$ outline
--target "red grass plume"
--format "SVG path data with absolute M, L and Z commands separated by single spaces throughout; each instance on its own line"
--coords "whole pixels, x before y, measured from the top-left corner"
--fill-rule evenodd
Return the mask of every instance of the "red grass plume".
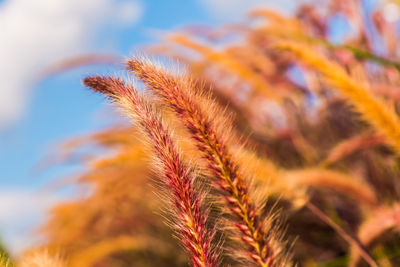
M 144 98 L 137 93 L 136 89 L 129 85 L 126 85 L 121 79 L 110 77 L 95 76 L 84 79 L 84 84 L 96 91 L 106 95 L 119 104 L 128 115 L 135 118 L 151 143 L 162 172 L 166 180 L 164 180 L 171 192 L 171 200 L 175 207 L 175 215 L 178 219 L 174 222 L 181 241 L 190 254 L 193 266 L 200 267 L 206 267 L 217 266 L 218 254 L 218 248 L 212 247 L 211 242 L 215 231 L 206 228 L 206 224 L 208 216 L 208 212 L 202 208 L 203 204 L 203 200 L 202 195 L 195 192 L 190 168 L 182 162 L 182 157 L 177 149 L 167 128 L 165 128 L 160 118 L 157 116 L 152 107 Z
M 235 227 L 240 231 L 241 240 L 247 245 L 249 253 L 249 259 L 254 263 L 259 266 L 267 267 L 272 266 L 280 266 L 284 265 L 281 258 L 282 249 L 276 243 L 277 235 L 276 231 L 271 228 L 267 229 L 266 224 L 271 225 L 271 217 L 264 220 L 260 215 L 260 208 L 256 206 L 251 197 L 249 191 L 246 181 L 239 172 L 239 166 L 235 163 L 230 154 L 225 140 L 216 130 L 213 123 L 211 123 L 216 120 L 211 118 L 210 112 L 205 112 L 201 105 L 196 101 L 194 93 L 194 83 L 185 77 L 175 77 L 154 66 L 150 63 L 136 59 L 127 61 L 127 69 L 131 71 L 145 83 L 158 95 L 167 102 L 182 120 L 196 142 L 198 149 L 203 152 L 203 155 L 216 178 L 216 182 L 218 186 L 224 194 L 225 199 L 230 211 L 236 218 L 233 222 Z M 208 110 L 212 109 L 208 106 Z

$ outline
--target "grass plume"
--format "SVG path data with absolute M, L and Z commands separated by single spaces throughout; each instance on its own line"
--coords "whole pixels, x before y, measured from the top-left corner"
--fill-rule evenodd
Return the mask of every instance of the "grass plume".
M 193 265 L 197 267 L 206 267 L 217 266 L 217 249 L 211 249 L 211 240 L 214 235 L 214 230 L 208 231 L 205 226 L 207 221 L 207 212 L 202 207 L 203 203 L 202 196 L 194 191 L 191 171 L 183 162 L 181 156 L 172 140 L 170 132 L 166 129 L 160 119 L 154 112 L 151 106 L 137 92 L 132 86 L 126 84 L 118 78 L 95 76 L 84 79 L 84 84 L 89 87 L 98 92 L 103 93 L 122 106 L 127 115 L 135 118 L 147 136 L 152 145 L 162 170 L 165 180 L 170 189 L 177 219 L 175 227 L 181 238 L 183 244 L 190 254 Z
M 202 153 L 214 175 L 218 186 L 225 195 L 224 197 L 231 213 L 236 216 L 236 222 L 232 222 L 241 234 L 241 240 L 248 246 L 250 259 L 259 266 L 280 266 L 280 252 L 274 243 L 276 236 L 275 230 L 266 228 L 267 223 L 260 215 L 260 208 L 253 200 L 250 194 L 247 182 L 240 174 L 239 167 L 234 161 L 228 150 L 227 145 L 224 140 L 216 131 L 209 115 L 196 103 L 190 90 L 194 90 L 193 85 L 187 78 L 181 77 L 175 77 L 166 73 L 148 62 L 137 59 L 127 61 L 127 68 L 150 87 L 153 91 L 167 102 L 182 120 L 196 142 L 198 148 Z M 266 218 L 267 221 L 271 218 Z
M 368 89 L 364 87 L 351 78 L 340 66 L 320 55 L 306 46 L 295 43 L 283 43 L 278 45 L 279 48 L 293 52 L 303 61 L 322 73 L 330 84 L 349 99 L 351 103 L 364 119 L 373 125 L 377 131 L 382 133 L 399 154 L 400 152 L 400 120 L 393 109 L 389 108 L 388 104 L 379 99 L 377 99 L 370 93 Z

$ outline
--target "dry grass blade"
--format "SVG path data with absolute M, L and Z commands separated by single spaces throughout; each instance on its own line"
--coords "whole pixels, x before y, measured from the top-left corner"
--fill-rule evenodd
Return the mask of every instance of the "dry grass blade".
M 49 66 L 48 66 L 39 73 L 38 78 L 39 80 L 55 75 L 55 74 L 64 72 L 68 70 L 80 67 L 87 65 L 96 65 L 101 64 L 112 65 L 116 65 L 120 64 L 122 59 L 119 56 L 111 54 L 85 54 L 77 56 L 61 61 L 57 62 Z
M 369 218 L 362 223 L 358 232 L 358 237 L 363 246 L 367 247 L 371 245 L 371 243 L 378 239 L 382 234 L 395 228 L 399 229 L 400 225 L 400 204 L 397 203 L 390 207 L 380 207 L 370 214 Z M 352 247 L 351 256 L 351 261 L 350 266 L 357 266 L 361 256 L 358 250 L 354 247 Z
M 347 233 L 338 225 L 324 213 L 320 210 L 320 209 L 310 202 L 306 203 L 306 207 L 323 221 L 329 225 L 344 239 L 360 254 L 370 266 L 374 267 L 378 267 L 377 263 L 376 263 L 360 243 L 360 242 Z

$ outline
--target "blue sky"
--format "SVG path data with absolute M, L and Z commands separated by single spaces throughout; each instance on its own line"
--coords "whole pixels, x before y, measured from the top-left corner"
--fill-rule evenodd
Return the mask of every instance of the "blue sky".
M 34 82 L 38 72 L 50 64 L 75 55 L 91 52 L 115 53 L 124 56 L 130 55 L 140 45 L 158 41 L 150 34 L 151 30 L 171 30 L 181 26 L 198 24 L 207 25 L 240 19 L 246 9 L 261 3 L 272 3 L 290 11 L 291 5 L 289 0 L 275 1 L 251 0 L 246 1 L 238 0 L 195 0 L 191 1 L 171 0 L 167 1 L 155 0 L 141 1 L 101 0 L 0 0 L 0 78 L 0 151 L 0 231 L 6 243 L 14 251 L 19 251 L 33 241 L 31 230 L 42 220 L 46 210 L 62 198 L 53 194 L 48 195 L 36 193 L 50 181 L 77 170 L 77 166 L 60 166 L 38 171 L 37 166 L 41 159 L 55 150 L 55 145 L 63 140 L 107 127 L 115 121 L 107 113 L 111 112 L 104 98 L 87 91 L 81 84 L 81 79 L 91 73 L 115 73 L 119 70 L 110 66 L 83 67 L 55 75 L 39 82 Z
M 33 167 L 49 148 L 49 143 L 104 127 L 107 123 L 103 122 L 101 116 L 95 117 L 105 107 L 103 98 L 85 90 L 80 83 L 81 79 L 87 74 L 98 72 L 114 72 L 118 70 L 111 67 L 102 68 L 96 67 L 85 67 L 56 75 L 45 80 L 36 85 L 31 85 L 33 91 L 31 97 L 28 101 L 26 109 L 19 119 L 6 129 L 1 132 L 0 149 L 0 184 L 8 186 L 30 186 L 34 184 L 40 184 L 51 178 L 45 173 L 33 172 Z M 174 0 L 172 1 L 147 1 L 143 8 L 145 10 L 141 18 L 137 23 L 120 28 L 104 27 L 108 30 L 101 31 L 95 38 L 97 42 L 101 43 L 112 38 L 113 46 L 105 48 L 101 46 L 93 48 L 129 56 L 134 50 L 135 45 L 157 41 L 146 32 L 150 29 L 169 29 L 190 23 L 209 23 L 212 19 L 204 8 L 196 1 L 188 1 L 182 6 L 182 1 Z

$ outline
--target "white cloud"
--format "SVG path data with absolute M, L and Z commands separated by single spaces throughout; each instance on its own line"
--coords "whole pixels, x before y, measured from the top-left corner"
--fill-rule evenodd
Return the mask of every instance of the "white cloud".
M 0 4 L 0 129 L 15 121 L 22 115 L 30 91 L 31 83 L 39 69 L 57 60 L 93 49 L 96 33 L 105 25 L 112 25 L 117 27 L 126 24 L 132 24 L 139 18 L 142 12 L 139 0 L 129 0 L 124 1 L 118 0 L 6 0 Z
M 198 0 L 206 7 L 209 12 L 219 18 L 233 20 L 239 19 L 252 9 L 260 6 L 264 7 L 268 7 L 283 13 L 285 14 L 289 14 L 293 12 L 295 8 L 301 1 L 289 0 Z
M 33 190 L 21 189 L 2 189 L 0 192 L 0 235 L 6 246 L 13 254 L 17 254 L 27 248 L 38 240 L 39 236 L 34 234 L 34 229 L 47 218 L 47 216 L 49 209 L 58 203 L 63 202 L 70 198 L 61 195 L 51 194 L 44 192 L 38 192 Z

